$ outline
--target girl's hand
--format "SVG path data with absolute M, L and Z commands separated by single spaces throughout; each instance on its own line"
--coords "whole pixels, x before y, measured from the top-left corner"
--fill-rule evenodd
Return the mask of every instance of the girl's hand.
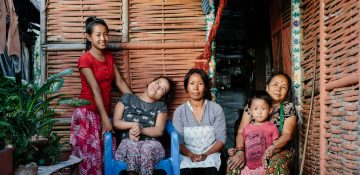
M 105 120 L 104 122 L 103 120 L 102 127 L 102 134 L 104 134 L 104 133 L 109 131 L 110 132 L 114 131 L 113 130 L 112 124 L 111 124 L 110 120 Z
M 264 169 L 267 169 L 268 167 L 268 162 L 269 158 L 265 155 L 267 154 L 264 154 L 262 160 L 262 164 Z
M 266 158 L 269 158 L 267 159 L 271 158 L 274 154 L 275 149 L 274 145 L 270 145 L 266 150 L 265 153 Z
M 131 129 L 129 130 L 129 134 L 136 136 L 134 137 L 139 137 L 140 136 L 142 127 L 141 126 L 139 123 L 135 123 Z
M 235 152 L 236 154 L 236 149 L 234 148 L 230 148 L 230 150 L 229 148 L 227 152 L 230 157 L 234 156 Z
M 136 142 L 139 141 L 140 136 L 136 136 L 130 133 L 130 130 L 129 132 L 129 139 Z

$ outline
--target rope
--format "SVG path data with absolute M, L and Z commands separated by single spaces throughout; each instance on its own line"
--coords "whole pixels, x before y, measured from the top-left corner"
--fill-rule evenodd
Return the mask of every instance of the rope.
M 214 39 L 215 39 L 216 33 L 219 27 L 221 16 L 222 13 L 227 2 L 227 0 L 220 0 L 217 13 L 215 19 L 215 21 L 209 33 L 207 41 L 205 45 L 204 52 L 195 59 L 197 60 L 194 67 L 194 68 L 203 70 L 208 73 L 209 67 L 208 65 L 212 54 L 211 46 Z M 206 60 L 206 62 L 204 61 L 202 60 Z

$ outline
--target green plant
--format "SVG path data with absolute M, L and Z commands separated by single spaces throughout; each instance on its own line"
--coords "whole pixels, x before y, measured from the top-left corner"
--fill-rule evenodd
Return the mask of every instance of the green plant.
M 55 132 L 51 132 L 51 133 L 48 138 L 48 141 L 45 147 L 41 148 L 37 153 L 37 158 L 39 166 L 40 165 L 49 165 L 54 163 L 59 160 L 59 156 L 61 151 L 62 144 L 61 146 L 60 139 Z
M 5 104 L 0 106 L 0 123 L 10 127 L 4 127 L 0 132 L 4 137 L 2 140 L 8 144 L 14 145 L 15 149 L 14 155 L 15 165 L 24 164 L 31 162 L 38 162 L 38 158 L 41 154 L 37 144 L 37 139 L 42 138 L 48 139 L 45 147 L 51 148 L 55 148 L 59 141 L 59 139 L 53 139 L 58 136 L 52 134 L 53 125 L 57 121 L 53 118 L 56 114 L 55 108 L 60 104 L 69 104 L 73 106 L 80 106 L 88 104 L 88 101 L 74 99 L 65 97 L 66 94 L 58 93 L 64 82 L 64 76 L 72 75 L 72 71 L 70 68 L 48 78 L 42 86 L 24 81 L 17 81 L 13 78 L 5 77 L 0 77 L 0 104 Z M 55 151 L 48 153 L 56 157 L 59 153 Z M 51 104 L 58 104 L 52 107 Z

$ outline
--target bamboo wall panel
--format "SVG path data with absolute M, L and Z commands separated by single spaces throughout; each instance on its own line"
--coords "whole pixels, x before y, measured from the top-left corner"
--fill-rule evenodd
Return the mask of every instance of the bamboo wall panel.
M 359 151 L 360 147 L 360 139 L 358 135 L 359 120 L 358 119 L 359 114 L 357 108 L 359 104 L 359 24 L 360 26 L 359 17 L 359 0 L 353 0 L 343 1 L 339 0 L 325 0 L 325 39 L 325 74 L 326 88 L 328 95 L 325 101 L 327 108 L 326 124 L 325 124 L 327 144 L 327 154 L 325 160 L 326 169 L 325 174 L 359 174 L 360 170 L 360 162 L 359 164 L 360 155 Z
M 303 83 L 302 110 L 303 122 L 301 128 L 300 134 L 301 148 L 299 151 L 301 156 L 303 151 L 308 119 L 310 110 L 311 95 L 312 89 L 312 84 L 314 61 L 317 50 L 315 48 L 315 44 L 316 40 L 319 36 L 319 20 L 320 10 L 319 1 L 309 0 L 302 0 L 301 12 L 302 14 L 301 20 L 303 34 L 302 47 L 302 55 Z M 309 133 L 307 145 L 306 150 L 304 166 L 304 174 L 315 175 L 320 174 L 320 152 L 319 148 L 320 138 L 320 128 L 319 123 L 320 117 L 319 94 L 319 89 L 318 91 L 319 83 L 319 70 L 317 67 L 316 76 L 316 87 L 314 100 L 313 105 L 313 109 L 311 117 L 311 124 L 309 127 Z M 319 63 L 319 57 L 317 59 L 316 67 Z
M 170 1 L 156 0 L 131 0 L 129 4 L 128 15 L 122 13 L 122 0 L 48 0 L 46 10 L 46 45 L 42 46 L 49 50 L 48 46 L 52 47 L 47 53 L 47 61 L 46 66 L 47 76 L 60 72 L 67 68 L 71 68 L 74 72 L 71 77 L 66 77 L 64 85 L 60 92 L 68 95 L 68 96 L 77 98 L 80 94 L 81 86 L 77 64 L 78 59 L 84 52 L 81 46 L 85 41 L 84 28 L 84 21 L 89 16 L 96 16 L 105 20 L 110 28 L 110 43 L 115 45 L 122 41 L 128 42 L 124 50 L 111 50 L 119 70 L 131 89 L 136 94 L 141 93 L 149 82 L 154 78 L 160 75 L 170 76 L 176 83 L 175 99 L 171 102 L 170 111 L 170 118 L 175 108 L 186 100 L 187 95 L 184 90 L 182 82 L 185 74 L 194 64 L 195 58 L 201 54 L 204 49 L 200 45 L 205 42 L 206 38 L 205 23 L 205 17 L 201 9 L 201 0 L 174 0 Z M 69 138 L 71 116 L 74 108 L 69 106 L 58 106 L 57 111 L 58 115 L 57 117 L 60 121 L 54 129 L 67 142 Z M 115 87 L 112 93 L 112 110 L 121 95 Z M 122 32 L 129 32 L 129 38 L 122 38 Z M 129 16 L 129 20 L 123 19 L 122 15 Z M 152 44 L 156 45 L 156 47 L 147 47 Z M 129 21 L 128 26 L 124 21 Z
M 183 0 L 161 1 L 137 0 L 131 0 L 129 9 L 130 17 L 130 22 L 129 26 L 130 34 L 130 41 L 135 42 L 139 42 L 139 41 L 160 43 L 169 42 L 205 41 L 205 17 L 201 9 L 201 0 Z
M 130 61 L 129 61 L 131 88 L 134 93 L 142 93 L 148 82 L 151 82 L 151 80 L 158 76 L 163 75 L 170 77 L 176 84 L 176 88 L 175 92 L 174 99 L 171 104 L 170 109 L 170 115 L 176 107 L 185 102 L 188 96 L 185 92 L 183 85 L 184 76 L 190 68 L 192 68 L 194 64 L 194 60 L 192 59 L 202 53 L 202 49 L 163 49 L 161 50 L 148 50 L 130 51 Z
M 58 42 L 84 42 L 84 23 L 86 18 L 90 16 L 94 16 L 105 19 L 106 22 L 110 30 L 109 36 L 111 41 L 121 41 L 121 36 L 122 22 L 121 18 L 122 10 L 122 5 L 121 0 L 47 0 L 47 23 L 46 27 L 47 33 L 47 43 Z

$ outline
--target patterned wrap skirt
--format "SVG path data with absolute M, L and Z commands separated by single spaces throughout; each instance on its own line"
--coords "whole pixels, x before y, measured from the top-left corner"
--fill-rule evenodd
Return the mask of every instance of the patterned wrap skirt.
M 82 162 L 79 165 L 79 175 L 102 175 L 102 154 L 103 150 L 101 132 L 101 123 L 100 116 L 92 111 L 88 109 L 84 108 L 76 108 L 72 116 L 71 131 L 70 138 L 70 142 L 73 147 L 72 155 L 82 158 Z
M 141 175 L 152 175 L 156 165 L 161 160 L 165 157 L 165 151 L 163 147 L 159 141 L 151 140 L 137 141 L 133 141 L 129 139 L 125 139 L 121 141 L 121 142 L 115 154 L 115 159 L 123 161 L 128 164 L 128 171 L 133 171 L 138 173 Z

